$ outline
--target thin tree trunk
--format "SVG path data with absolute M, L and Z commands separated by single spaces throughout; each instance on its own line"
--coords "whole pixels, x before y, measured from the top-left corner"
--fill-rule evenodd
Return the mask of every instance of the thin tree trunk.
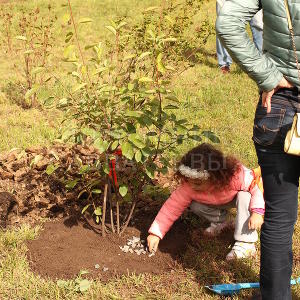
M 119 207 L 119 203 L 118 199 L 116 205 L 117 220 L 117 234 L 120 235 L 120 218 Z
M 106 206 L 107 196 L 108 188 L 108 184 L 105 184 L 104 197 L 103 201 L 102 214 L 102 236 L 105 237 L 106 235 L 105 219 L 106 215 Z
M 111 193 L 111 183 L 109 178 L 108 181 L 108 194 L 110 206 L 110 214 L 111 228 L 113 233 L 115 233 L 114 219 L 113 214 L 112 200 Z

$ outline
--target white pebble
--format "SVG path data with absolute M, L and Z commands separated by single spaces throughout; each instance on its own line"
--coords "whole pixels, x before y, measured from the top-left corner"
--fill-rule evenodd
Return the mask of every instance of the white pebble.
M 95 264 L 95 269 L 99 269 L 100 267 L 100 265 L 99 264 Z
M 155 255 L 155 254 L 153 251 L 152 253 L 147 256 L 151 257 Z
M 103 271 L 105 272 L 109 270 L 109 268 L 105 267 L 103 267 Z
M 140 238 L 135 236 L 133 236 L 132 239 L 132 241 L 136 243 L 140 241 Z

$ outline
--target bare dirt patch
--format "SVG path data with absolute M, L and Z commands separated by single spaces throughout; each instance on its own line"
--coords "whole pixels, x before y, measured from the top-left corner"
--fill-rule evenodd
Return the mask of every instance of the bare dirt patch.
M 88 270 L 90 277 L 106 281 L 110 278 L 124 274 L 129 274 L 133 273 L 138 274 L 143 273 L 160 274 L 168 272 L 176 267 L 180 264 L 180 256 L 185 250 L 189 236 L 187 232 L 185 224 L 179 222 L 172 229 L 167 236 L 161 243 L 156 255 L 149 258 L 148 253 L 143 255 L 138 255 L 135 253 L 125 253 L 121 251 L 119 247 L 125 245 L 128 238 L 135 236 L 146 239 L 147 230 L 150 223 L 150 219 L 143 222 L 142 227 L 138 229 L 131 227 L 127 229 L 126 234 L 120 238 L 115 235 L 110 235 L 103 237 L 89 228 L 84 223 L 69 219 L 46 223 L 44 229 L 36 240 L 30 241 L 27 244 L 29 250 L 27 254 L 32 270 L 44 277 L 49 277 L 55 279 L 62 278 L 67 279 L 76 277 L 81 270 Z

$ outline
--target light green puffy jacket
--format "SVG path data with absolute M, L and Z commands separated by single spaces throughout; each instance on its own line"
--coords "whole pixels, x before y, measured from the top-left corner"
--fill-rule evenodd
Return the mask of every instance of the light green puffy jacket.
M 269 91 L 276 87 L 283 76 L 289 81 L 300 88 L 300 83 L 298 77 L 297 68 L 289 32 L 284 0 L 227 0 L 223 6 L 216 22 L 216 30 L 218 36 L 233 58 L 252 79 L 255 80 L 261 90 L 265 91 Z M 264 23 L 263 38 L 263 54 L 260 54 L 246 32 L 245 27 L 258 10 L 263 8 L 263 19 Z M 300 0 L 288 0 L 291 17 L 295 35 L 296 46 L 298 57 L 300 57 Z

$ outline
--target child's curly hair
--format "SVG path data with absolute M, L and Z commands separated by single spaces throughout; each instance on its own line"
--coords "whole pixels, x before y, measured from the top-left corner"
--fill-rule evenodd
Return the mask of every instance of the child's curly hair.
M 191 178 L 189 178 L 181 174 L 178 169 L 181 164 L 197 171 L 202 171 L 206 170 L 209 174 L 209 179 L 192 179 L 196 184 L 198 180 L 200 185 L 204 181 L 212 184 L 218 189 L 223 189 L 229 186 L 230 182 L 233 177 L 241 167 L 241 163 L 233 156 L 225 156 L 222 152 L 218 150 L 210 144 L 206 143 L 203 143 L 198 146 L 192 149 L 184 155 L 177 165 L 175 176 L 177 180 L 182 181 L 186 181 Z

